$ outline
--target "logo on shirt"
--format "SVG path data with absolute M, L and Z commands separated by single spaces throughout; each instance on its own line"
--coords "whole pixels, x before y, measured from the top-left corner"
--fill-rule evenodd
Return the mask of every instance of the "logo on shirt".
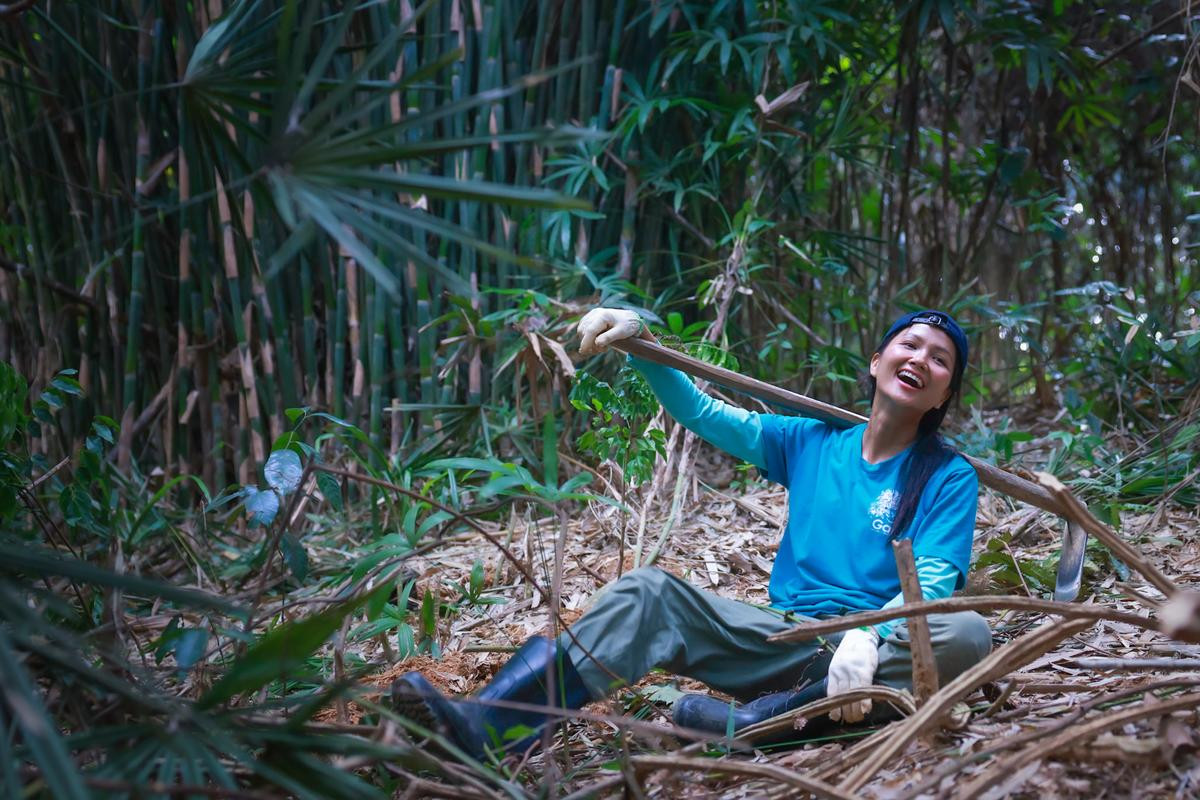
M 886 535 L 890 534 L 893 520 L 900 500 L 900 495 L 896 490 L 888 488 L 882 491 L 868 509 L 868 513 L 871 518 L 871 528 Z

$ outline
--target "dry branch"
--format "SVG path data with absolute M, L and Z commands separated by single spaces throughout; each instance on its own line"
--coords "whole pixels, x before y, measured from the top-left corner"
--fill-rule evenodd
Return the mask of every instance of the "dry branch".
M 1143 658 L 1137 659 L 1090 657 L 1070 659 L 1067 664 L 1074 667 L 1093 670 L 1131 671 L 1156 670 L 1200 670 L 1200 659 L 1194 658 Z
M 1145 694 L 1164 689 L 1200 686 L 1200 679 L 1176 678 L 1157 682 L 1095 697 L 1082 704 L 1066 717 L 1050 725 L 1026 731 L 1014 736 L 1005 736 L 994 744 L 943 765 L 934 773 L 910 788 L 895 800 L 912 800 L 925 794 L 943 781 L 946 777 L 959 773 L 968 765 L 978 763 L 999 753 L 1029 746 L 1033 743 L 1055 735 L 1079 722 L 1087 713 L 1102 703 L 1112 703 L 1137 694 Z
M 918 706 L 922 705 L 938 691 L 938 675 L 933 653 L 931 636 L 926 617 L 918 615 L 908 619 L 907 624 L 909 634 L 912 665 L 913 687 Z M 892 543 L 903 594 L 905 605 L 922 602 L 923 596 L 917 573 L 910 539 L 901 539 Z
M 878 745 L 839 787 L 850 792 L 857 791 L 881 769 L 906 749 L 908 745 L 941 719 L 954 705 L 971 691 L 985 683 L 1016 670 L 1057 646 L 1059 642 L 1088 628 L 1094 623 L 1090 620 L 1075 620 L 1065 621 L 1051 620 L 1032 633 L 1012 641 L 983 659 L 980 663 L 957 677 L 942 689 L 914 714 L 898 725 L 890 726 L 866 741 L 879 740 Z
M 586 656 L 593 659 L 597 666 L 616 682 L 623 680 L 610 670 L 603 662 L 596 658 L 576 639 L 568 624 L 561 616 L 559 608 L 554 604 L 555 597 L 536 581 L 532 573 L 520 559 L 494 535 L 476 521 L 456 510 L 444 505 L 433 499 L 406 488 L 386 481 L 336 468 L 313 464 L 310 469 L 378 486 L 429 504 L 449 514 L 459 521 L 467 524 L 479 533 L 515 567 L 547 604 L 563 631 L 578 645 L 583 649 Z M 535 498 L 529 498 L 538 502 L 545 502 Z
M 1132 613 L 1091 605 L 1068 603 L 1017 596 L 988 596 L 955 597 L 906 605 L 899 607 L 861 612 L 822 620 L 802 623 L 788 631 L 772 635 L 767 640 L 785 642 L 809 640 L 827 634 L 865 625 L 871 625 L 898 618 L 964 611 L 989 611 L 1005 609 L 1041 612 L 1074 619 L 1097 621 L 1104 620 L 1126 623 L 1142 629 L 1160 631 L 1160 626 L 1157 620 Z
M 703 757 L 640 755 L 630 759 L 635 770 L 663 769 L 681 771 L 699 770 L 707 773 L 716 771 L 749 776 L 783 783 L 808 792 L 820 798 L 829 798 L 833 800 L 852 800 L 854 795 L 843 791 L 824 782 L 772 764 L 754 763 L 722 759 L 718 760 Z
M 1175 639 L 1187 642 L 1200 643 L 1200 592 L 1178 592 L 1162 606 L 1160 615 L 1162 631 Z

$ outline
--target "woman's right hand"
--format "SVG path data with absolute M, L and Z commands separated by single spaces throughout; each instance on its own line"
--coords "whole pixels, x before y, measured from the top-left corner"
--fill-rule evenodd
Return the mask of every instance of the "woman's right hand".
M 590 355 L 604 351 L 613 342 L 638 336 L 645 326 L 641 318 L 636 312 L 625 309 L 596 308 L 586 313 L 580 321 L 578 327 L 581 337 L 579 352 L 583 355 Z

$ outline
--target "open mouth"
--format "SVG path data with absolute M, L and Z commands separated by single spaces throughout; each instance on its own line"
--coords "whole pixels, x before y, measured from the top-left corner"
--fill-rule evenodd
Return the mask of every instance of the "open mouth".
M 924 384 L 923 380 L 914 372 L 906 368 L 900 370 L 897 374 L 898 379 L 905 384 L 917 389 L 923 388 Z

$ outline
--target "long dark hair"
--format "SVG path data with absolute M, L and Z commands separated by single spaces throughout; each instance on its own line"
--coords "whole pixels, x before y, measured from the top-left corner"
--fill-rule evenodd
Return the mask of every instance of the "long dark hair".
M 898 540 L 914 518 L 919 501 L 930 477 L 956 453 L 940 436 L 939 429 L 951 405 L 959 394 L 966 365 L 961 353 L 956 352 L 954 369 L 950 385 L 950 394 L 942 405 L 925 413 L 918 424 L 917 436 L 907 459 L 901 469 L 900 480 L 900 498 L 889 535 L 889 540 Z M 873 405 L 877 382 L 873 376 L 868 375 L 864 381 L 869 399 Z M 885 336 L 874 353 L 881 353 L 895 336 L 902 332 L 903 328 Z

